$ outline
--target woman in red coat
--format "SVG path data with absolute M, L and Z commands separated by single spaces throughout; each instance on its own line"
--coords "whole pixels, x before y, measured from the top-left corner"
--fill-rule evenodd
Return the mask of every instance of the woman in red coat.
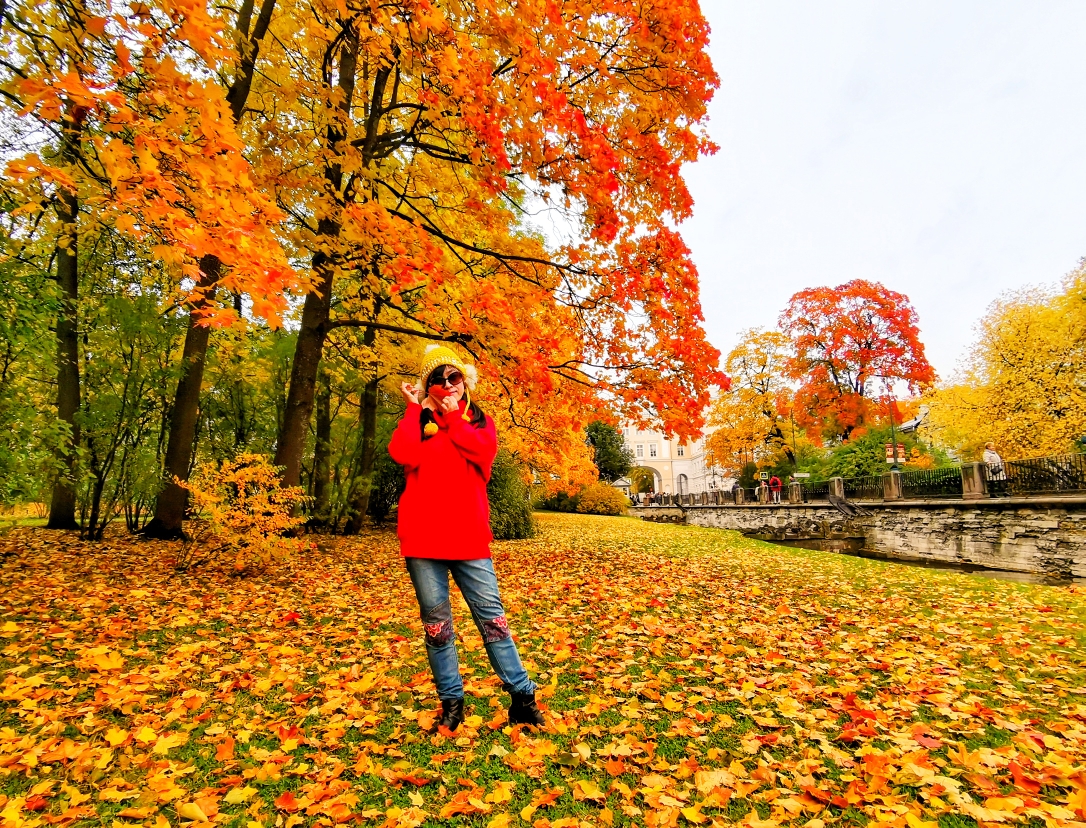
M 389 442 L 390 457 L 405 467 L 406 488 L 399 501 L 398 528 L 401 550 L 416 593 L 425 633 L 426 651 L 443 711 L 437 724 L 454 731 L 464 719 L 464 690 L 458 662 L 449 589 L 450 573 L 467 602 L 493 668 L 512 698 L 509 710 L 509 724 L 543 725 L 543 718 L 535 699 L 536 687 L 523 667 L 506 619 L 491 558 L 489 508 L 486 489 L 497 448 L 495 423 L 470 398 L 469 389 L 475 385 L 475 370 L 447 346 L 429 346 L 421 369 L 422 389 L 404 382 L 400 389 L 408 408 Z

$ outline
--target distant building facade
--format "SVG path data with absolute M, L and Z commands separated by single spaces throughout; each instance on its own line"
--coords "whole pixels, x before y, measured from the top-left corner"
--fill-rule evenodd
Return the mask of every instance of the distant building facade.
M 625 444 L 630 451 L 634 467 L 643 467 L 653 474 L 655 492 L 671 494 L 694 494 L 714 491 L 718 489 L 729 490 L 734 482 L 733 478 L 726 476 L 722 468 L 715 464 L 711 452 L 706 452 L 705 439 L 711 431 L 696 441 L 686 444 L 674 439 L 667 438 L 662 432 L 639 429 L 633 426 L 625 426 L 621 430 Z M 631 480 L 627 477 L 614 483 L 628 495 L 632 490 Z

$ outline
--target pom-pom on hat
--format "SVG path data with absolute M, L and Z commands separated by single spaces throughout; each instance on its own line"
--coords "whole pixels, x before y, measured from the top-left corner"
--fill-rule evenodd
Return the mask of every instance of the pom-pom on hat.
M 450 365 L 459 370 L 465 376 L 465 386 L 468 391 L 474 390 L 477 380 L 477 372 L 474 366 L 465 362 L 454 350 L 444 345 L 432 344 L 427 346 L 424 352 L 420 366 L 420 383 L 425 387 L 426 380 L 435 369 L 443 365 Z

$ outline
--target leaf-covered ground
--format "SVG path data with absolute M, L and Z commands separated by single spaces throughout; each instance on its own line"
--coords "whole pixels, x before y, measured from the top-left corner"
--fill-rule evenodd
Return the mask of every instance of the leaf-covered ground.
M 252 827 L 312 824 L 534 826 L 727 824 L 936 828 L 1017 822 L 1054 827 L 1086 817 L 1086 705 L 1083 595 L 1077 590 L 1022 585 L 772 546 L 721 531 L 643 523 L 634 519 L 541 515 L 542 537 L 494 546 L 509 617 L 552 723 L 545 733 L 506 728 L 503 697 L 463 604 L 456 608 L 471 716 L 453 739 L 427 733 L 436 705 L 410 588 L 391 533 L 320 539 L 311 554 L 258 577 L 232 577 L 226 569 L 176 575 L 169 566 L 171 545 L 133 542 L 123 535 L 96 546 L 34 528 L 0 537 L 0 819 L 6 825 L 221 823 Z

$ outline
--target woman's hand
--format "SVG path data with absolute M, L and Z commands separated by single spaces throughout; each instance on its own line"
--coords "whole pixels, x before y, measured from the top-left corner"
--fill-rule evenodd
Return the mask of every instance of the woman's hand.
M 436 401 L 437 405 L 437 409 L 436 410 L 445 415 L 457 412 L 458 410 L 458 401 L 455 395 L 451 395 Z
M 407 404 L 419 404 L 419 391 L 410 383 L 402 382 L 400 388 L 401 394 Z

